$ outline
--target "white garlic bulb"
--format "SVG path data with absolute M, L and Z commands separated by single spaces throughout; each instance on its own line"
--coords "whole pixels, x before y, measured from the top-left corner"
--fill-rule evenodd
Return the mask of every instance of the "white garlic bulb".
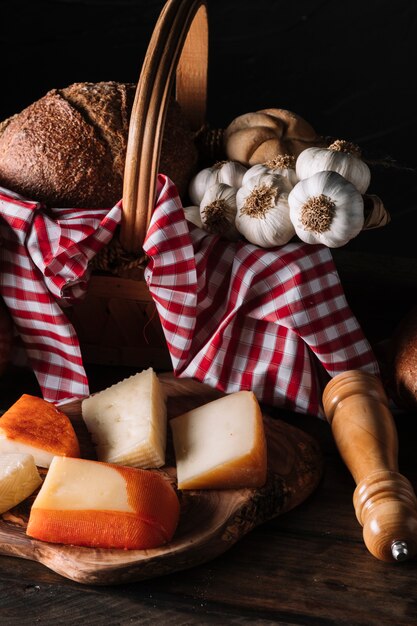
M 310 244 L 323 244 L 331 248 L 341 247 L 360 233 L 364 223 L 364 204 L 362 196 L 353 184 L 336 172 L 332 171 L 322 171 L 297 183 L 289 194 L 288 199 L 290 210 L 290 217 L 299 238 L 303 241 Z
M 288 194 L 289 188 L 288 180 L 284 176 L 266 174 L 250 177 L 245 186 L 238 190 L 236 198 L 237 204 L 236 226 L 238 230 L 248 241 L 261 247 L 268 248 L 286 244 L 296 233 L 289 216 Z
M 220 235 L 231 240 L 236 240 L 241 237 L 235 226 L 235 221 L 237 209 L 236 204 L 236 189 L 231 186 L 220 182 L 209 187 L 203 196 L 200 206 L 200 215 L 203 229 L 213 234 Z
M 242 186 L 246 185 L 247 181 L 254 176 L 258 176 L 261 174 L 277 174 L 287 178 L 292 188 L 298 181 L 295 169 L 295 157 L 291 155 L 278 155 L 277 157 L 262 164 L 257 164 L 248 169 L 244 175 L 242 181 Z
M 204 194 L 208 188 L 217 183 L 223 183 L 228 185 L 237 189 L 241 186 L 242 180 L 247 168 L 238 162 L 232 161 L 223 161 L 214 164 L 212 167 L 205 168 L 195 175 L 190 182 L 188 191 L 190 199 L 193 205 L 200 205 Z
M 186 220 L 192 223 L 200 228 L 203 228 L 203 224 L 201 218 L 200 211 L 200 207 L 198 206 L 189 206 L 183 208 Z
M 361 158 L 361 153 L 358 146 L 343 140 L 337 140 L 326 148 L 314 147 L 308 148 L 299 154 L 296 163 L 296 174 L 299 180 L 307 178 L 320 171 L 334 171 L 338 173 L 353 184 L 361 194 L 365 194 L 369 186 L 371 178 L 371 174 L 368 166 Z

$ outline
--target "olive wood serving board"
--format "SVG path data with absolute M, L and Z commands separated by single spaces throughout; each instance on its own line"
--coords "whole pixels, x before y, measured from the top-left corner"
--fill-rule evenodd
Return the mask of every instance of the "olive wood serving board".
M 268 475 L 266 484 L 262 489 L 204 490 L 178 492 L 181 505 L 180 522 L 172 541 L 164 546 L 150 550 L 97 549 L 48 543 L 32 539 L 25 533 L 31 505 L 36 493 L 12 510 L 0 516 L 0 554 L 34 560 L 63 576 L 79 583 L 98 585 L 118 584 L 143 580 L 192 567 L 210 560 L 224 552 L 255 527 L 295 507 L 307 498 L 316 488 L 322 475 L 323 463 L 321 452 L 317 443 L 311 436 L 279 419 L 263 415 L 268 446 Z M 220 392 L 200 383 L 187 379 L 175 379 L 172 374 L 163 374 L 159 376 L 168 397 L 168 414 L 170 418 L 221 396 Z M 60 409 L 70 417 L 79 438 L 82 457 L 95 459 L 94 450 L 80 413 L 80 399 L 60 404 Z M 168 428 L 167 465 L 160 469 L 175 483 L 175 466 L 170 432 Z

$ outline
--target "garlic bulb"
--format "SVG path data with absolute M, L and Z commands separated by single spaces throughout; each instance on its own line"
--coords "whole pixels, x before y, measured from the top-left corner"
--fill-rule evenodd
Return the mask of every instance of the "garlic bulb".
M 200 213 L 203 229 L 213 234 L 221 235 L 231 240 L 236 240 L 241 237 L 235 226 L 236 210 L 236 189 L 223 183 L 217 183 L 208 188 L 203 197 L 200 206 Z
M 296 161 L 296 173 L 299 180 L 307 178 L 320 171 L 334 171 L 338 173 L 353 184 L 361 194 L 365 194 L 369 186 L 371 177 L 370 171 L 367 165 L 361 158 L 361 153 L 359 147 L 349 142 L 342 140 L 337 140 L 326 148 L 311 147 L 301 152 Z
M 192 223 L 196 226 L 200 228 L 203 228 L 203 224 L 201 218 L 200 211 L 200 207 L 198 206 L 189 206 L 183 208 L 186 220 Z
M 222 161 L 215 164 L 211 167 L 206 168 L 197 173 L 190 182 L 189 187 L 189 197 L 193 205 L 200 205 L 204 194 L 208 188 L 217 183 L 223 183 L 228 185 L 237 189 L 241 186 L 242 179 L 247 169 L 247 168 L 238 162 L 230 161 Z
M 323 244 L 332 248 L 343 246 L 361 232 L 364 222 L 364 204 L 362 196 L 353 184 L 336 172 L 332 171 L 321 171 L 308 178 L 298 182 L 289 194 L 288 199 L 290 210 L 290 217 L 299 238 L 303 241 L 310 244 Z
M 288 179 L 288 181 L 292 188 L 298 181 L 298 180 L 295 170 L 295 158 L 291 155 L 278 155 L 273 159 L 269 160 L 262 164 L 257 164 L 248 169 L 244 175 L 242 181 L 242 186 L 246 185 L 247 181 L 254 176 L 257 176 L 261 174 L 277 174 L 283 176 Z
M 288 198 L 289 184 L 287 179 L 282 176 L 266 174 L 251 177 L 238 191 L 236 198 L 237 205 L 236 226 L 239 232 L 243 234 L 246 239 L 252 243 L 262 247 L 267 248 L 286 244 L 295 234 L 295 230 L 290 219 L 289 212 Z

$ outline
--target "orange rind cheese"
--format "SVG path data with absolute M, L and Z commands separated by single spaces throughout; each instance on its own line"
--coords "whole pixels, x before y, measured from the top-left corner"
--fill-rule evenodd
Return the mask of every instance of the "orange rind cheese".
M 172 539 L 178 524 L 180 509 L 179 499 L 172 485 L 158 472 L 94 461 L 57 456 L 53 459 L 44 482 L 32 506 L 26 535 L 46 542 L 68 544 L 97 548 L 138 549 L 152 549 L 167 543 Z
M 48 468 L 54 455 L 77 457 L 80 456 L 80 451 L 78 439 L 69 418 L 52 404 L 39 397 L 23 394 L 3 415 L 0 419 L 0 454 L 13 453 L 25 453 L 30 454 L 34 457 L 35 463 L 38 467 Z
M 215 400 L 170 420 L 176 460 L 178 488 L 183 490 L 192 489 L 214 489 L 260 487 L 265 484 L 267 471 L 267 449 L 261 409 L 254 393 L 250 391 L 240 391 Z

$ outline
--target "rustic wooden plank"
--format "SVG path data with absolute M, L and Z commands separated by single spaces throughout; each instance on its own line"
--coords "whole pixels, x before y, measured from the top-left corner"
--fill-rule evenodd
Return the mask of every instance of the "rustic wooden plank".
M 134 585 L 98 590 L 84 587 L 80 590 L 75 587 L 42 575 L 37 571 L 28 578 L 22 567 L 10 586 L 10 572 L 0 570 L 0 591 L 9 591 L 0 594 L 0 615 L 12 614 L 19 619 L 27 617 L 27 601 L 31 598 L 31 618 L 40 614 L 47 624 L 71 610 L 71 623 L 80 623 L 89 614 L 89 624 L 99 624 L 106 610 L 106 624 L 118 624 L 129 618 L 129 623 L 143 623 L 143 618 L 161 619 L 163 623 L 210 623 L 222 613 L 227 623 L 246 623 L 319 624 L 369 625 L 394 624 L 408 626 L 417 619 L 417 611 L 413 592 L 416 569 L 415 563 L 403 564 L 399 568 L 377 561 L 363 551 L 361 544 L 338 540 L 327 535 L 319 537 L 301 537 L 296 534 L 278 534 L 268 525 L 255 531 L 228 553 L 206 565 L 177 574 Z
M 394 565 L 381 562 L 372 557 L 362 542 L 361 529 L 355 518 L 352 502 L 353 481 L 338 454 L 327 423 L 316 418 L 276 411 L 282 418 L 318 438 L 325 460 L 325 473 L 317 490 L 300 506 L 252 531 L 226 553 L 204 565 L 163 577 L 119 586 L 94 587 L 74 583 L 33 562 L 9 557 L 0 557 L 0 621 L 8 626 L 47 623 L 65 624 L 66 615 L 71 615 L 71 624 L 85 624 L 86 614 L 90 625 L 113 624 L 200 624 L 222 623 L 239 624 L 298 624 L 320 626 L 366 626 L 395 624 L 407 626 L 417 622 L 415 582 L 417 571 L 417 560 Z M 416 415 L 395 412 L 400 444 L 400 467 L 417 486 L 417 467 L 415 463 Z M 123 377 L 122 371 L 96 368 L 94 386 L 103 387 L 112 380 Z M 1 386 L 3 402 L 18 389 L 3 379 Z M 33 382 L 28 373 L 21 381 L 24 385 Z

